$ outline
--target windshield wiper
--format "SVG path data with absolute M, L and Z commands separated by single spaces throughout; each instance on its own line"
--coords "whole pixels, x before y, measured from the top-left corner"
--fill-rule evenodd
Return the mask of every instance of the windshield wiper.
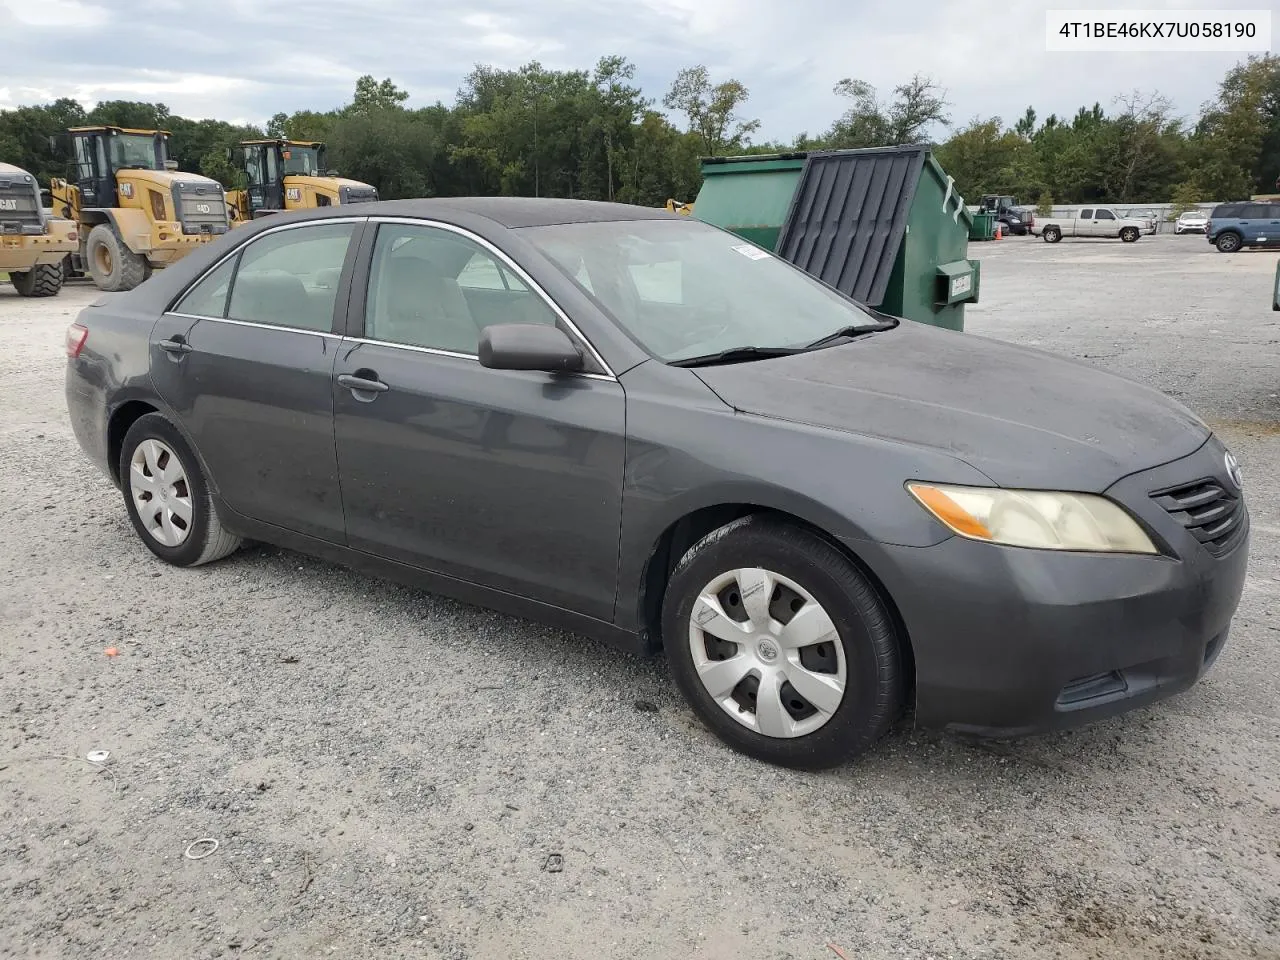
M 878 323 L 852 325 L 841 328 L 807 345 L 809 349 L 824 347 L 843 339 L 847 339 L 870 333 L 891 329 L 898 324 L 895 320 L 887 319 Z
M 681 359 L 669 362 L 671 366 L 690 367 L 705 366 L 784 356 L 805 352 L 809 348 L 803 347 L 769 347 L 743 346 L 728 349 L 715 353 Z

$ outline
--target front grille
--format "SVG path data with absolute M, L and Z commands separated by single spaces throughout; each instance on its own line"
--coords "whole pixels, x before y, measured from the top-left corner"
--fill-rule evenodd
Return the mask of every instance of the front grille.
M 183 234 L 222 233 L 227 231 L 228 223 L 225 199 L 221 184 L 186 181 L 177 181 L 173 187 L 173 197 L 178 219 L 182 224 Z
M 1215 479 L 1205 478 L 1191 483 L 1152 492 L 1151 497 L 1198 540 L 1213 555 L 1220 556 L 1231 550 L 1243 536 L 1246 530 L 1246 513 L 1241 498 L 1227 490 L 1224 484 Z
M 44 230 L 44 220 L 37 187 L 30 175 L 20 174 L 16 176 L 0 176 L 0 233 L 41 235 Z

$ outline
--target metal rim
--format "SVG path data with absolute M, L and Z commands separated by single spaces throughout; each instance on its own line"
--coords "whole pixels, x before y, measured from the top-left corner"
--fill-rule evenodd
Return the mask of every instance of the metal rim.
M 182 464 L 176 453 L 162 441 L 150 437 L 136 447 L 131 458 L 129 476 L 130 494 L 143 528 L 158 543 L 167 547 L 181 546 L 190 534 L 193 512 L 190 484 Z
M 1237 236 L 1233 233 L 1225 233 L 1219 241 L 1220 248 L 1230 252 L 1235 250 L 1239 244 Z
M 688 641 L 696 674 L 708 693 L 730 717 L 749 730 L 772 738 L 787 739 L 807 735 L 826 725 L 843 701 L 847 684 L 847 664 L 839 634 L 828 613 L 809 591 L 793 580 L 763 568 L 740 568 L 720 574 L 701 589 L 690 614 Z
M 112 259 L 111 252 L 106 243 L 98 243 L 94 252 L 94 260 L 101 274 L 108 275 L 112 272 Z

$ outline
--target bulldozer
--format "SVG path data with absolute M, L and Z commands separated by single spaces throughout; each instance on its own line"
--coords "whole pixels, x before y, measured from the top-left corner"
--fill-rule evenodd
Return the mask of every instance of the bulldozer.
M 69 256 L 63 267 L 68 276 L 89 275 L 101 290 L 113 292 L 132 289 L 149 277 L 153 270 L 175 262 L 229 229 L 224 188 L 214 179 L 177 170 L 176 162 L 168 158 L 168 131 L 131 129 L 114 126 L 89 126 L 68 129 L 67 134 L 72 152 L 72 179 L 51 179 L 50 189 L 54 211 L 79 226 L 79 250 Z
M 277 138 L 244 141 L 231 150 L 230 160 L 246 175 L 247 188 L 227 192 L 228 210 L 232 225 L 236 226 L 275 212 L 376 201 L 380 198 L 375 187 L 365 183 L 340 177 L 327 167 L 325 143 L 315 141 L 302 141 Z
M 39 186 L 35 176 L 20 168 L 0 161 L 0 274 L 6 274 L 20 296 L 41 297 L 57 296 L 64 283 L 63 259 L 78 249 L 78 234 L 74 222 L 48 215 L 45 211 Z

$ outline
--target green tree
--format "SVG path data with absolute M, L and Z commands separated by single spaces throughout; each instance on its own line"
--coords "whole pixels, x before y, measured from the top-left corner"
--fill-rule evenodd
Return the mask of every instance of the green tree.
M 824 138 L 829 146 L 839 148 L 858 148 L 919 142 L 932 124 L 949 126 L 945 93 L 933 80 L 917 73 L 908 81 L 894 88 L 894 100 L 881 104 L 874 86 L 861 80 L 846 78 L 836 84 L 832 91 L 852 102 Z
M 399 88 L 388 78 L 378 82 L 370 75 L 365 75 L 357 79 L 353 100 L 347 109 L 351 113 L 364 114 L 383 109 L 401 107 L 409 97 L 409 93 Z
M 996 117 L 985 121 L 974 121 L 956 133 L 937 149 L 936 156 L 943 169 L 955 179 L 962 196 L 973 198 L 989 193 L 1007 194 L 1022 198 L 1040 193 L 1036 152 L 1032 144 L 1014 131 L 1003 130 L 1000 118 Z
M 708 70 L 703 64 L 680 70 L 663 100 L 663 104 L 667 109 L 679 111 L 687 118 L 690 131 L 700 136 L 703 152 L 708 156 L 716 156 L 747 145 L 751 134 L 759 128 L 759 120 L 742 118 L 737 111 L 749 100 L 749 92 L 745 85 L 733 78 L 714 85 L 710 81 Z

